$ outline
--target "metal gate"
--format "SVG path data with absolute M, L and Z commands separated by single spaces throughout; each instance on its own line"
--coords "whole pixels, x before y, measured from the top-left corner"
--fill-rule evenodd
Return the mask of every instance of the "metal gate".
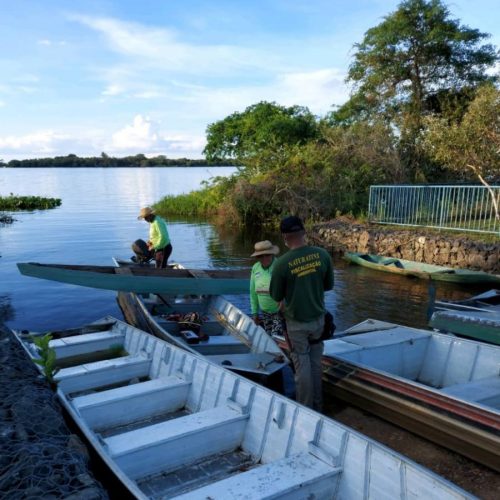
M 369 220 L 376 223 L 428 227 L 461 231 L 470 231 L 488 233 L 500 233 L 500 222 L 496 219 L 494 206 L 491 194 L 485 186 L 407 185 L 380 185 L 370 187 L 369 210 Z M 500 206 L 500 186 L 492 186 L 493 192 Z

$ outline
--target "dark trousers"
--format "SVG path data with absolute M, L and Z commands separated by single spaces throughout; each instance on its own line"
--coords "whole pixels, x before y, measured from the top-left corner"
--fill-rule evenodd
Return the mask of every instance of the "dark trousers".
M 155 265 L 156 268 L 166 268 L 167 266 L 168 259 L 170 256 L 172 252 L 172 246 L 170 243 L 162 249 L 157 250 L 156 249 L 154 253 Z

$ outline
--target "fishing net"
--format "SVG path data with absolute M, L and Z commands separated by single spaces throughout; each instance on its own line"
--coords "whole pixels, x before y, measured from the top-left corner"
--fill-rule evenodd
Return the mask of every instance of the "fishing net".
M 0 325 L 0 498 L 18 499 L 69 498 L 82 500 L 107 499 L 108 495 L 101 485 L 94 478 L 88 468 L 89 458 L 85 447 L 76 435 L 69 430 L 62 415 L 62 410 L 53 392 L 44 379 L 40 378 L 37 371 L 11 333 Z

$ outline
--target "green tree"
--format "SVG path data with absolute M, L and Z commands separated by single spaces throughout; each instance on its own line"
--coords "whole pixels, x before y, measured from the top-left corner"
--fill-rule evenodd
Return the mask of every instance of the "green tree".
M 307 108 L 299 106 L 286 107 L 267 102 L 261 102 L 247 108 L 241 113 L 237 111 L 224 119 L 211 124 L 207 128 L 207 144 L 204 150 L 207 160 L 212 161 L 221 158 L 231 158 L 239 160 L 244 160 L 253 156 L 266 149 L 277 151 L 284 146 L 296 144 L 302 144 L 318 135 L 318 127 L 315 117 Z
M 399 4 L 397 10 L 384 18 L 383 22 L 367 31 L 362 42 L 355 45 L 354 61 L 350 66 L 347 80 L 354 84 L 352 98 L 332 114 L 333 121 L 344 123 L 376 117 L 385 119 L 399 129 L 401 150 L 405 159 L 418 158 L 417 142 L 422 126 L 422 119 L 425 114 L 444 106 L 443 102 L 452 96 L 463 95 L 485 80 L 492 79 L 485 71 L 499 59 L 493 45 L 481 44 L 489 35 L 461 25 L 459 21 L 451 18 L 448 10 L 441 0 L 406 0 Z M 409 164 L 410 176 L 414 178 L 418 165 Z
M 471 103 L 467 111 L 461 120 L 453 122 L 436 116 L 425 119 L 427 127 L 424 144 L 429 154 L 437 161 L 466 179 L 475 176 L 488 188 L 496 213 L 496 218 L 500 220 L 499 208 L 500 196 L 496 197 L 490 186 L 491 182 L 500 182 L 500 91 L 491 84 L 479 89 L 476 97 Z

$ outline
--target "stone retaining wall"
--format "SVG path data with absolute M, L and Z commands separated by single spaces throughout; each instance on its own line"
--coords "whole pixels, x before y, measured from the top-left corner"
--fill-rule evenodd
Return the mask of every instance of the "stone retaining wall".
M 485 271 L 496 274 L 500 273 L 500 241 L 493 243 L 483 243 L 460 236 L 454 237 L 451 233 L 439 234 L 428 232 L 424 230 L 398 230 L 386 229 L 379 225 L 361 224 L 343 219 L 338 219 L 314 226 L 312 233 L 315 240 L 323 246 L 335 251 L 350 251 L 376 254 L 431 264 Z

